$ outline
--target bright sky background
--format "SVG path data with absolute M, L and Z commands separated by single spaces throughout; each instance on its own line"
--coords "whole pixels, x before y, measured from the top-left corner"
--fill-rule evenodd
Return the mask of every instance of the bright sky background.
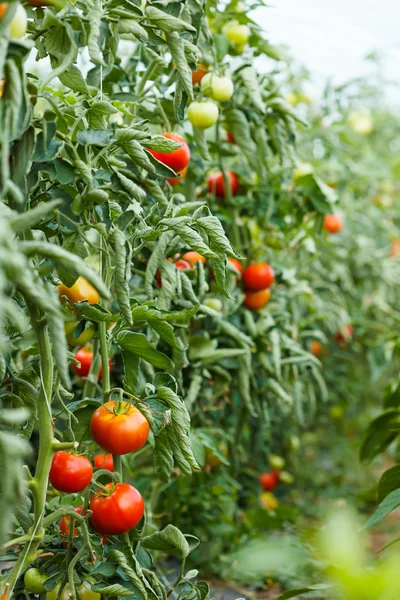
M 257 9 L 257 22 L 262 24 L 271 42 L 288 45 L 291 55 L 311 71 L 316 84 L 321 85 L 328 77 L 333 77 L 336 83 L 357 76 L 367 75 L 372 67 L 364 59 L 367 53 L 373 50 L 385 56 L 384 76 L 400 83 L 400 0 L 336 0 L 329 2 L 325 0 L 270 0 L 270 7 Z M 400 94 L 392 91 L 391 96 L 400 103 Z

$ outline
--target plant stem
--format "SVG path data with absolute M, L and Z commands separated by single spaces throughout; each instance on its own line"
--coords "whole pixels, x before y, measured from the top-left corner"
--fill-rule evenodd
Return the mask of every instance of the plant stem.
M 53 383 L 53 359 L 47 323 L 38 312 L 36 308 L 31 305 L 27 298 L 26 303 L 31 321 L 32 327 L 36 335 L 39 348 L 41 385 L 37 398 L 37 410 L 40 436 L 38 456 L 35 477 L 28 482 L 33 498 L 34 508 L 34 524 L 32 528 L 30 540 L 26 545 L 14 566 L 8 574 L 3 584 L 10 583 L 10 592 L 11 594 L 16 582 L 22 571 L 32 562 L 36 559 L 37 551 L 44 534 L 43 522 L 49 473 L 53 454 L 53 443 L 54 439 L 51 409 L 51 403 Z

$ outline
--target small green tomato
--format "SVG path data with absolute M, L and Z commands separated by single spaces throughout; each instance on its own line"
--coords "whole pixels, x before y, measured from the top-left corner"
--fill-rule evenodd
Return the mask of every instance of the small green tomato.
M 217 298 L 208 298 L 204 300 L 204 304 L 208 307 L 218 312 L 222 310 L 223 305 L 221 300 Z
M 41 574 L 37 568 L 31 568 L 26 571 L 24 577 L 24 581 L 25 587 L 27 591 L 36 594 L 40 594 L 46 592 L 46 590 L 43 584 L 46 580 L 48 576 Z
M 228 40 L 234 45 L 236 49 L 240 48 L 244 48 L 248 41 L 250 36 L 250 28 L 246 25 L 242 25 L 237 21 L 229 21 L 223 28 L 223 33 Z
M 201 129 L 206 129 L 213 126 L 217 122 L 219 114 L 219 110 L 217 105 L 210 100 L 202 102 L 195 101 L 190 104 L 188 108 L 188 118 L 194 127 Z
M 25 9 L 22 5 L 18 4 L 16 10 L 15 14 L 9 25 L 10 36 L 14 38 L 20 38 L 24 37 L 27 31 L 27 13 Z
M 201 91 L 206 95 L 217 101 L 226 102 L 230 100 L 233 94 L 234 90 L 233 82 L 230 78 L 226 76 L 220 77 L 212 73 L 208 73 L 201 79 Z
M 285 465 L 285 461 L 283 457 L 277 455 L 271 454 L 268 459 L 270 464 L 273 469 L 281 470 L 283 469 Z

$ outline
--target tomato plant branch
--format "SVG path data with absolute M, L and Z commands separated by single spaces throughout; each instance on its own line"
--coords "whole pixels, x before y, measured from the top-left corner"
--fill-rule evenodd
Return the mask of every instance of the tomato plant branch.
M 34 523 L 31 529 L 31 537 L 17 561 L 7 576 L 5 582 L 10 584 L 11 592 L 20 574 L 29 564 L 35 560 L 40 542 L 44 534 L 43 522 L 49 474 L 53 452 L 53 443 L 54 439 L 52 418 L 50 404 L 52 396 L 53 378 L 53 358 L 47 322 L 33 305 L 25 298 L 31 321 L 32 327 L 36 335 L 39 349 L 41 386 L 37 398 L 37 408 L 40 436 L 38 457 L 35 476 L 28 483 L 33 497 L 34 507 Z

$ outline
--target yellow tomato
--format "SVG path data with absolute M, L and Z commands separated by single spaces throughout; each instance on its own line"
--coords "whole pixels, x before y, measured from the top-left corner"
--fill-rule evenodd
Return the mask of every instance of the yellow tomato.
M 276 497 L 270 492 L 263 492 L 260 496 L 259 500 L 261 505 L 266 509 L 271 511 L 276 509 L 279 505 L 279 503 Z
M 82 346 L 86 345 L 93 336 L 95 332 L 95 328 L 92 324 L 86 327 L 78 337 L 74 337 L 73 333 L 75 329 L 79 324 L 79 320 L 75 320 L 71 321 L 64 322 L 64 327 L 67 341 L 69 345 L 78 346 Z
M 73 285 L 72 287 L 68 287 L 63 284 L 59 285 L 58 288 L 59 295 L 62 301 L 62 296 L 66 296 L 72 304 L 86 300 L 91 304 L 96 304 L 100 301 L 100 296 L 96 289 L 87 281 L 84 277 L 80 276 Z

